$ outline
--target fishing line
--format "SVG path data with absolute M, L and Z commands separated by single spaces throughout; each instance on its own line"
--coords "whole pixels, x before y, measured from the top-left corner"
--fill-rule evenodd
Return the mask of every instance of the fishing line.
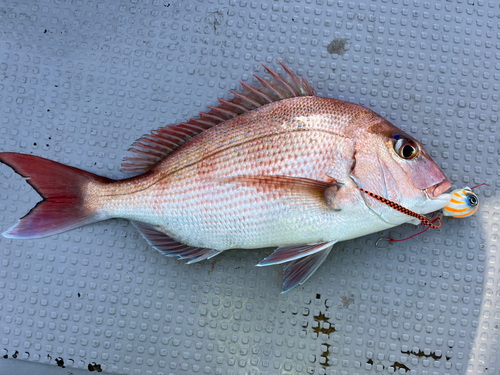
M 408 240 L 422 234 L 431 228 L 429 225 L 426 229 L 411 236 L 403 239 L 397 240 L 390 237 L 382 237 L 377 240 L 375 244 L 376 247 L 381 247 L 383 246 L 379 246 L 380 241 L 385 240 L 390 242 L 391 243 L 400 242 Z M 441 218 L 437 217 L 431 222 L 434 223 L 439 219 Z
M 424 216 L 420 214 L 414 212 L 398 204 L 378 195 L 368 191 L 359 187 L 358 188 L 359 190 L 372 197 L 378 200 L 392 208 L 407 215 L 414 217 L 420 220 L 422 225 L 426 225 L 430 228 L 437 229 L 441 226 L 441 221 L 438 217 L 437 219 L 439 222 L 437 226 L 433 224 L 436 220 L 432 222 Z

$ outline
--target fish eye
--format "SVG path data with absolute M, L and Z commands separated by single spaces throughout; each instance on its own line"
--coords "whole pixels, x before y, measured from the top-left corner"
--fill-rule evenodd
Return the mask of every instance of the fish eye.
M 478 200 L 476 196 L 472 194 L 467 196 L 467 202 L 468 202 L 470 206 L 475 207 L 473 206 L 477 206 L 478 202 Z
M 418 154 L 418 148 L 414 141 L 400 135 L 397 135 L 393 137 L 396 141 L 394 145 L 394 151 L 402 158 L 408 160 L 415 158 Z

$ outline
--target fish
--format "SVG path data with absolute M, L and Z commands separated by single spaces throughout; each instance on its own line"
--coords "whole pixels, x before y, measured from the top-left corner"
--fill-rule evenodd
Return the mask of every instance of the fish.
M 153 248 L 166 255 L 178 257 L 192 263 L 211 258 L 227 250 L 273 248 L 274 252 L 260 262 L 258 266 L 283 265 L 283 293 L 307 281 L 327 258 L 334 244 L 407 223 L 420 224 L 419 216 L 413 217 L 384 203 L 375 195 L 421 215 L 442 209 L 451 197 L 445 193 L 452 185 L 420 142 L 368 108 L 352 103 L 317 96 L 315 90 L 304 77 L 299 77 L 278 60 L 284 72 L 282 76 L 262 63 L 269 76 L 267 80 L 254 74 L 259 85 L 254 86 L 241 82 L 242 92 L 231 91 L 233 100 L 218 99 L 219 105 L 186 122 L 162 127 L 138 139 L 130 148 L 132 155 L 123 159 L 122 172 L 134 174 L 121 180 L 114 180 L 36 156 L 9 152 L 0 152 L 0 161 L 25 178 L 43 199 L 15 225 L 3 233 L 4 237 L 15 239 L 39 238 L 58 234 L 85 225 L 113 218 L 123 218 L 131 221 Z

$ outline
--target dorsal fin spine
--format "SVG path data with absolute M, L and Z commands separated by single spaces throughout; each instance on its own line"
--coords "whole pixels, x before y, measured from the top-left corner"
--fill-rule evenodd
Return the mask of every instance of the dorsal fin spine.
M 246 112 L 248 109 L 236 103 L 232 102 L 219 98 L 218 97 L 218 101 L 222 104 L 228 107 L 232 110 L 238 115 Z M 238 110 L 239 112 L 239 113 L 237 112 Z
M 260 77 L 254 74 L 253 75 L 261 84 L 264 88 L 266 88 L 275 95 L 276 95 L 278 99 L 275 100 L 281 100 L 285 98 L 285 94 L 279 90 L 276 86 L 272 85 L 271 83 Z
M 286 72 L 290 77 L 292 81 L 295 85 L 291 85 L 292 90 L 294 90 L 294 93 L 297 95 L 295 96 L 300 96 L 305 93 L 304 92 L 300 92 L 294 87 L 301 87 L 302 85 L 300 81 L 296 75 L 285 65 L 279 60 L 278 59 L 279 64 L 283 67 Z
M 305 86 L 307 90 L 307 94 L 310 96 L 316 96 L 316 92 L 315 90 L 303 76 L 301 76 L 303 83 Z
M 200 112 L 200 118 L 205 119 L 207 119 L 212 121 L 215 123 L 219 123 L 224 121 L 227 119 L 222 118 L 211 113 L 206 113 Z
M 237 114 L 227 109 L 222 108 L 209 105 L 208 104 L 209 109 L 210 107 L 211 109 L 210 113 L 218 114 L 218 115 L 227 117 L 226 118 L 226 120 L 237 116 Z
M 253 94 L 259 98 L 266 104 L 272 103 L 274 100 L 261 91 L 258 90 L 241 81 L 239 81 L 243 88 L 247 90 L 249 92 Z
M 189 130 L 184 130 L 181 128 L 177 128 L 177 129 L 172 127 L 171 129 L 160 130 L 158 135 L 162 137 L 168 137 L 168 139 L 176 139 L 181 141 L 185 141 L 186 140 L 186 136 L 190 137 L 189 136 L 188 134 Z
M 264 67 L 273 78 L 287 90 L 290 92 L 285 96 L 287 97 L 292 97 L 299 96 L 292 88 L 286 80 L 285 80 L 279 75 L 271 69 L 264 64 L 262 64 Z
M 245 103 L 251 106 L 253 106 L 253 108 L 247 108 L 247 112 L 249 110 L 251 110 L 259 107 L 263 105 L 262 104 L 251 98 L 246 95 L 229 90 L 229 92 L 236 96 L 234 97 L 237 98 L 243 102 L 242 105 Z
M 162 138 L 158 137 L 156 138 L 156 142 L 153 143 L 152 141 L 146 143 L 146 141 L 141 142 L 141 144 L 153 145 L 157 145 L 160 147 L 167 148 L 176 147 L 174 146 L 178 143 L 177 142 L 161 137 Z
M 147 152 L 137 148 L 132 148 L 131 150 L 134 154 L 141 155 L 144 157 L 142 158 L 146 158 L 150 160 L 154 160 L 158 158 L 157 156 L 152 155 L 149 151 Z
M 215 125 L 213 122 L 204 120 L 202 119 L 193 119 L 189 120 L 193 123 L 198 124 L 201 126 L 207 126 L 207 129 Z

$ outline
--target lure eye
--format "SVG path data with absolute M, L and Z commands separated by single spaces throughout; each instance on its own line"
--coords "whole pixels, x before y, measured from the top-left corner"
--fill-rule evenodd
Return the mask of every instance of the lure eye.
M 470 206 L 474 207 L 478 205 L 478 199 L 476 195 L 468 195 L 467 198 L 467 202 L 468 202 Z
M 410 160 L 414 158 L 418 155 L 418 147 L 415 142 L 410 139 L 398 135 L 394 137 L 396 141 L 394 145 L 394 151 L 402 158 L 406 160 Z

